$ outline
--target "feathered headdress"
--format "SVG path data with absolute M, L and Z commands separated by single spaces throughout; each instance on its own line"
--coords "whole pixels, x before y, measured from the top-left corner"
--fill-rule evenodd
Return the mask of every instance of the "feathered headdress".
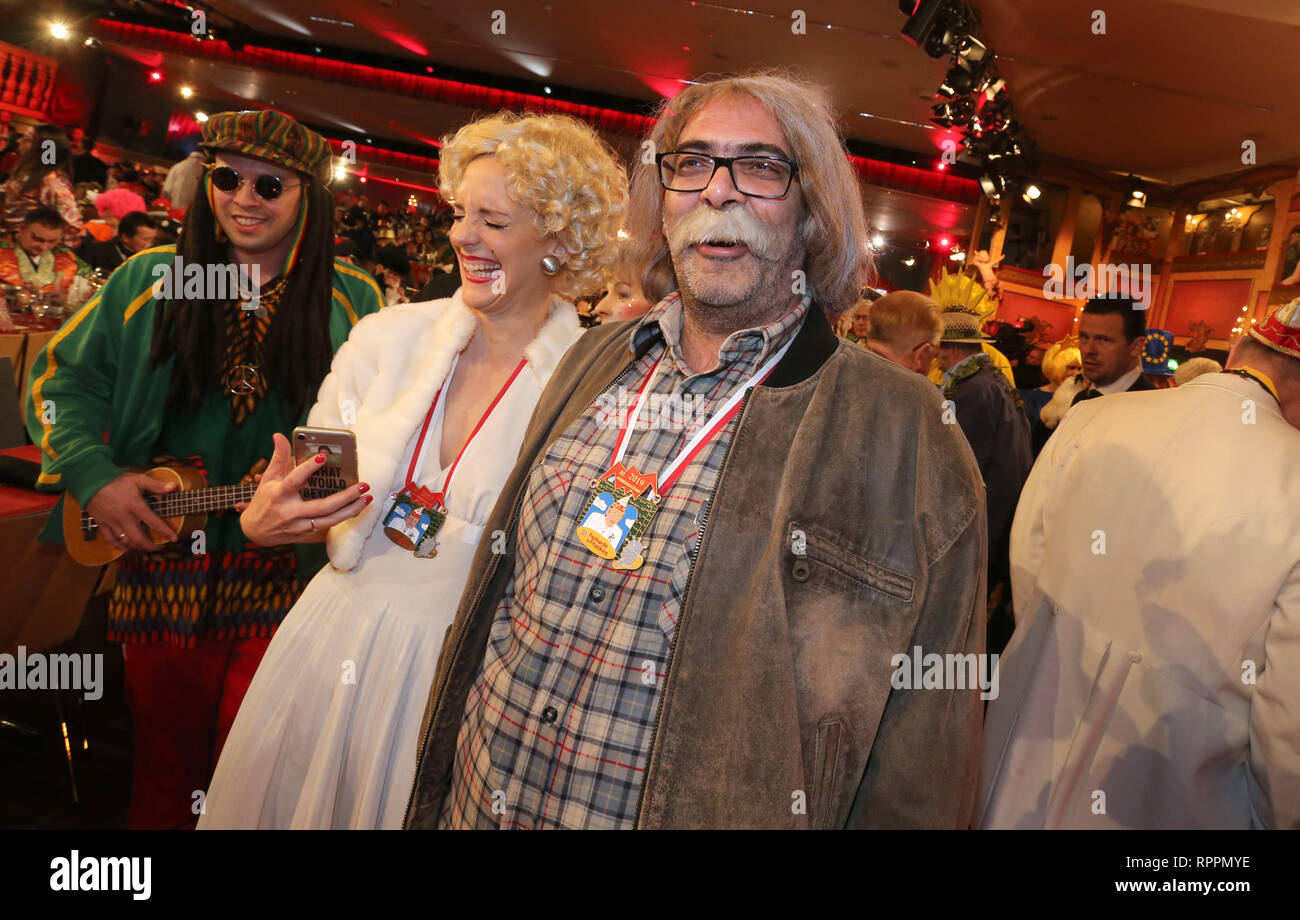
M 931 298 L 940 306 L 944 329 L 942 342 L 971 343 L 980 343 L 993 340 L 982 332 L 982 327 L 996 312 L 997 304 L 989 298 L 985 289 L 973 276 L 962 273 L 951 274 L 944 268 L 939 282 L 930 281 Z

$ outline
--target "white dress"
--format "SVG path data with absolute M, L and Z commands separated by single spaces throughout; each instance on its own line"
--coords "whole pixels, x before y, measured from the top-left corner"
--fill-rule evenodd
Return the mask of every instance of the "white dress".
M 438 535 L 437 556 L 423 559 L 392 542 L 381 528 L 393 491 L 402 489 L 419 434 L 412 434 L 390 483 L 372 482 L 379 510 L 355 568 L 346 572 L 328 565 L 313 578 L 271 641 L 227 739 L 204 804 L 198 828 L 400 828 L 413 781 L 420 727 L 442 642 L 453 619 L 480 538 L 492 539 L 481 530 L 515 461 L 530 416 L 548 376 L 527 364 L 465 451 L 446 496 L 447 518 Z M 436 491 L 446 476 L 439 459 L 445 401 L 440 398 L 430 430 L 432 440 L 418 481 Z

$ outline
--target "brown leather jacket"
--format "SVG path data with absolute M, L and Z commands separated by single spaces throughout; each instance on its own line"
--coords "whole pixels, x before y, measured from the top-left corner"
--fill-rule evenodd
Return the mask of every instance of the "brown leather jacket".
M 944 424 L 941 396 L 931 383 L 833 335 L 823 312 L 814 307 L 776 371 L 747 397 L 712 500 L 682 603 L 637 814 L 638 828 L 968 827 L 973 816 L 981 743 L 982 704 L 978 690 L 892 689 L 896 654 L 984 653 L 986 536 L 983 487 L 970 449 L 956 424 Z M 567 353 L 540 399 L 514 469 L 485 529 L 455 621 L 449 629 L 427 705 L 406 827 L 436 828 L 452 768 L 457 735 L 469 691 L 481 666 L 493 615 L 515 566 L 517 518 L 530 468 L 552 441 L 632 364 L 628 322 L 590 330 Z M 806 536 L 806 559 L 795 557 L 791 538 L 796 529 Z M 492 531 L 505 532 L 506 553 L 492 553 Z

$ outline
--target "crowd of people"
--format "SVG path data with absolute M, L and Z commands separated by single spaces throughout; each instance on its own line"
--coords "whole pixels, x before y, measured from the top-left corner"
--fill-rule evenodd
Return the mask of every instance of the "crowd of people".
M 122 642 L 137 743 L 130 827 L 666 828 L 671 827 L 1240 827 L 1300 825 L 1300 514 L 1292 468 L 1300 454 L 1300 300 L 1278 310 L 1197 377 L 1166 388 L 1165 331 L 1146 329 L 1140 304 L 1118 294 L 1088 301 L 1075 338 L 1042 349 L 1031 373 L 994 347 L 988 294 L 966 275 L 941 276 L 930 291 L 861 296 L 872 275 L 862 200 L 824 89 L 779 73 L 762 72 L 693 83 L 663 108 L 647 140 L 656 158 L 626 167 L 590 126 L 569 116 L 501 113 L 476 119 L 443 141 L 438 190 L 451 209 L 440 216 L 331 192 L 329 143 L 278 111 L 215 114 L 186 169 L 191 197 L 178 243 L 150 246 L 149 224 L 122 216 L 113 245 L 126 259 L 33 366 L 26 425 L 43 452 L 42 484 L 74 495 L 121 557 L 109 611 L 109 639 Z M 150 503 L 176 488 L 127 470 L 165 458 L 197 465 L 213 484 L 256 482 L 251 499 L 209 519 L 201 554 Z M 302 423 L 355 436 L 357 481 L 326 497 L 302 496 L 326 454 L 297 457 L 287 435 Z M 148 286 L 177 262 L 257 269 L 256 301 L 210 291 L 161 299 Z M 65 224 L 38 224 L 34 245 L 56 247 L 69 226 L 20 165 L 10 182 Z M 50 399 L 61 407 L 56 425 L 39 408 Z
M 71 310 L 88 301 L 109 274 L 130 256 L 160 242 L 175 241 L 179 227 L 174 210 L 163 194 L 164 175 L 123 159 L 110 165 L 94 154 L 95 142 L 80 128 L 41 124 L 26 126 L 0 124 L 0 284 L 5 295 L 0 301 L 0 329 L 10 325 L 14 311 L 30 310 L 33 303 L 54 307 L 56 317 L 64 306 Z
M 91 279 L 68 299 L 71 306 L 79 306 L 126 257 L 157 244 L 174 243 L 202 172 L 206 155 L 198 149 L 170 168 L 146 167 L 128 160 L 105 161 L 95 154 L 96 140 L 79 127 L 0 125 L 0 246 L 19 247 L 30 259 L 0 255 L 0 283 L 67 298 L 74 277 Z M 368 194 L 344 187 L 334 191 L 335 256 L 370 274 L 382 288 L 385 305 L 433 300 L 449 296 L 459 287 L 455 255 L 448 237 L 452 219 L 451 209 L 412 204 L 394 209 L 383 199 L 372 202 Z M 648 310 L 635 272 L 621 265 L 600 291 L 577 298 L 576 306 L 584 326 L 641 315 Z M 49 251 L 60 262 L 52 280 L 48 269 L 2 264 L 8 261 L 38 262 Z M 59 230 L 59 243 L 37 247 L 32 233 L 44 240 Z M 22 234 L 36 220 L 40 229 Z

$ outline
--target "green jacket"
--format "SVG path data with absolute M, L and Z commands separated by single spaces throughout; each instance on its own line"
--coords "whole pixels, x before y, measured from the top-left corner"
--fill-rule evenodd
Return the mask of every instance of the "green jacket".
M 173 360 L 154 368 L 149 360 L 155 311 L 162 302 L 151 295 L 157 267 L 175 259 L 175 245 L 147 249 L 131 257 L 112 274 L 99 293 L 63 325 L 37 358 L 30 373 L 30 397 L 25 407 L 28 432 L 43 453 L 38 489 L 70 491 L 83 506 L 103 486 L 132 466 L 148 466 L 165 421 L 165 408 Z M 384 299 L 373 279 L 351 265 L 336 261 L 329 336 L 336 351 L 360 317 L 380 310 Z M 60 510 L 54 509 L 41 539 L 61 544 Z

